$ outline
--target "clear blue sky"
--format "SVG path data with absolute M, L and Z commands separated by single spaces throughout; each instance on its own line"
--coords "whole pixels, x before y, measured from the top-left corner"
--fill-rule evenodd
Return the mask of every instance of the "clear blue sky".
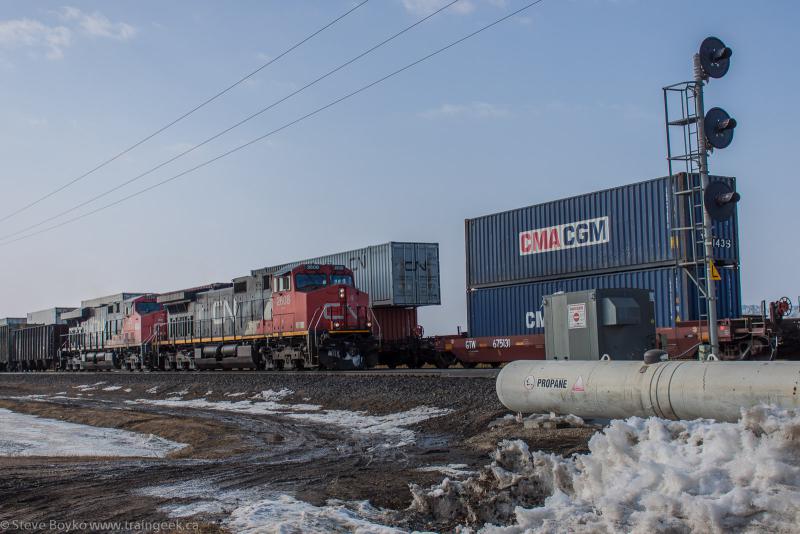
M 740 121 L 732 147 L 712 155 L 711 172 L 739 177 L 742 268 L 745 303 L 800 293 L 794 270 L 800 259 L 794 223 L 800 191 L 796 177 L 797 59 L 798 4 L 794 2 L 545 0 L 541 5 L 364 94 L 249 149 L 113 209 L 36 237 L 0 248 L 0 318 L 56 305 L 76 305 L 81 299 L 126 290 L 158 292 L 213 281 L 225 281 L 265 265 L 392 240 L 436 241 L 441 245 L 443 305 L 422 311 L 427 332 L 443 333 L 465 324 L 463 219 L 666 174 L 661 86 L 690 78 L 691 56 L 704 36 L 719 35 L 735 50 L 729 75 L 707 88 L 707 104 L 723 106 Z M 75 177 L 243 75 L 353 5 L 350 0 L 266 1 L 139 0 L 135 1 L 3 2 L 0 18 L 0 217 Z M 419 18 L 440 0 L 375 0 L 207 108 L 108 167 L 0 226 L 4 236 L 129 178 L 266 105 Z M 297 117 L 527 3 L 521 0 L 463 0 L 457 5 L 342 72 L 192 155 L 117 193 L 112 199 L 164 178 Z

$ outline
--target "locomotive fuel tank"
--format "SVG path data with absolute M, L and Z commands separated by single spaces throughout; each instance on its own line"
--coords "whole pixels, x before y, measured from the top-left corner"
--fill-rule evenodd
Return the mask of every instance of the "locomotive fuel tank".
M 512 411 L 523 413 L 545 413 L 572 414 L 585 418 L 618 418 L 654 416 L 672 420 L 704 418 L 733 422 L 738 420 L 743 409 L 764 403 L 787 409 L 800 409 L 800 362 L 778 361 L 757 362 L 743 361 L 728 362 L 662 361 L 650 364 L 640 361 L 540 361 L 520 360 L 507 364 L 498 376 L 496 383 L 497 394 L 502 404 Z

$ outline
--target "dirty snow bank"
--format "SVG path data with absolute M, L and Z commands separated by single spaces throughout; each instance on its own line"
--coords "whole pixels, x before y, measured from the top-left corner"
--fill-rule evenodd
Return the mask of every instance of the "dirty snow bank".
M 83 456 L 126 457 L 162 457 L 187 445 L 160 438 L 160 437 L 122 430 L 77 424 L 18 413 L 0 408 L 0 456 Z
M 590 453 L 567 458 L 530 450 L 523 441 L 503 441 L 494 453 L 492 463 L 481 471 L 480 475 L 463 482 L 447 480 L 429 489 L 412 486 L 412 509 L 441 522 L 490 523 L 479 530 L 488 534 L 515 534 L 525 532 L 720 532 L 732 530 L 749 531 L 794 532 L 800 522 L 800 413 L 759 406 L 744 412 L 739 423 L 719 423 L 707 420 L 683 421 L 634 418 L 613 421 L 602 433 L 594 434 L 589 443 Z M 505 527 L 493 525 L 515 523 Z

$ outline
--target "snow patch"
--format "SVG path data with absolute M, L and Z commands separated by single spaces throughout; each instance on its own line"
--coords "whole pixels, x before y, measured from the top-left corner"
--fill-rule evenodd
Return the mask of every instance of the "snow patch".
M 87 384 L 82 385 L 72 386 L 73 389 L 77 389 L 82 392 L 92 391 L 97 389 L 100 386 L 106 383 L 107 382 L 101 381 L 91 385 Z
M 262 391 L 262 392 L 252 397 L 252 399 L 262 399 L 266 401 L 279 401 L 295 393 L 292 389 L 284 388 L 282 390 L 276 391 L 270 389 Z M 307 398 L 302 399 L 305 401 L 311 400 Z
M 441 521 L 458 521 L 478 525 L 488 523 L 479 531 L 488 534 L 517 534 L 525 532 L 720 532 L 735 531 L 758 532 L 792 532 L 800 522 L 800 413 L 761 406 L 745 411 L 739 423 L 721 423 L 708 420 L 670 421 L 657 418 L 616 420 L 589 441 L 590 453 L 567 458 L 538 451 L 531 452 L 523 441 L 503 441 L 493 454 L 492 463 L 475 476 L 463 482 L 445 479 L 443 483 L 428 489 L 412 486 L 412 509 Z
M 332 500 L 324 506 L 315 506 L 285 494 L 277 493 L 261 488 L 226 490 L 204 481 L 188 481 L 176 484 L 150 487 L 137 490 L 136 494 L 162 498 L 172 501 L 161 506 L 161 510 L 173 518 L 183 518 L 195 516 L 225 516 L 221 525 L 234 532 L 248 534 L 296 532 L 311 533 L 347 532 L 385 534 L 392 534 L 404 532 L 381 524 L 388 516 L 387 512 L 375 508 L 365 501 L 349 503 Z
M 443 474 L 448 477 L 455 478 L 463 478 L 469 476 L 476 475 L 478 471 L 470 470 L 468 464 L 449 464 L 447 465 L 431 465 L 417 468 L 416 470 L 422 472 L 437 472 Z
M 287 414 L 287 417 L 349 428 L 360 434 L 378 434 L 395 438 L 395 443 L 381 445 L 385 447 L 400 447 L 413 444 L 415 440 L 415 433 L 411 430 L 404 427 L 420 423 L 431 418 L 443 416 L 449 414 L 453 410 L 424 406 L 420 406 L 404 412 L 395 413 L 384 415 L 369 415 L 365 412 L 357 412 L 342 410 L 331 410 L 315 413 L 295 413 Z
M 114 457 L 162 457 L 187 446 L 160 437 L 122 430 L 89 426 L 23 414 L 0 408 L 0 455 L 17 457 L 22 456 L 91 456 Z
M 102 388 L 102 391 L 116 391 L 122 389 L 122 386 L 112 385 L 113 386 L 109 386 Z
M 247 392 L 239 392 L 237 393 L 225 393 L 224 396 L 227 397 L 241 397 L 247 395 Z
M 158 392 L 158 386 L 155 386 L 151 388 L 146 390 L 146 393 L 151 394 L 157 394 Z
M 126 402 L 132 404 L 142 404 L 166 407 L 206 409 L 258 415 L 271 415 L 283 413 L 292 410 L 306 411 L 311 410 L 320 410 L 322 406 L 306 404 L 287 405 L 269 401 L 265 402 L 252 402 L 247 400 L 237 401 L 209 401 L 203 398 L 190 400 L 183 400 L 179 398 L 168 398 L 163 400 L 145 399 L 138 399 Z
M 123 391 L 127 393 L 129 393 L 133 390 L 130 388 L 125 388 Z

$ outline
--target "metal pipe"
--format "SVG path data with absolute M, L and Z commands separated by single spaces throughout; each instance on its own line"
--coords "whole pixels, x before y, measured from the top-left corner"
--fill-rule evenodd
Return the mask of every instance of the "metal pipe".
M 715 283 L 711 275 L 711 263 L 714 257 L 712 220 L 707 208 L 703 206 L 703 235 L 706 263 L 704 267 L 706 272 L 706 295 L 709 338 L 712 354 L 717 357 L 720 355 L 719 336 L 717 324 L 716 293 Z M 706 141 L 704 122 L 705 117 L 703 95 L 703 89 L 706 76 L 701 66 L 699 53 L 694 55 L 695 101 L 697 123 L 697 140 L 699 152 L 699 170 L 703 192 L 708 188 L 709 180 L 707 154 L 708 149 Z
M 650 364 L 627 361 L 543 361 L 519 360 L 508 364 L 499 373 L 496 383 L 497 394 L 502 404 L 514 412 L 572 414 L 585 418 L 618 418 L 655 416 L 673 420 L 705 418 L 734 422 L 739 420 L 741 409 L 765 403 L 788 409 L 800 409 L 800 362 L 775 361 L 763 362 L 732 361 L 728 362 L 668 361 Z

